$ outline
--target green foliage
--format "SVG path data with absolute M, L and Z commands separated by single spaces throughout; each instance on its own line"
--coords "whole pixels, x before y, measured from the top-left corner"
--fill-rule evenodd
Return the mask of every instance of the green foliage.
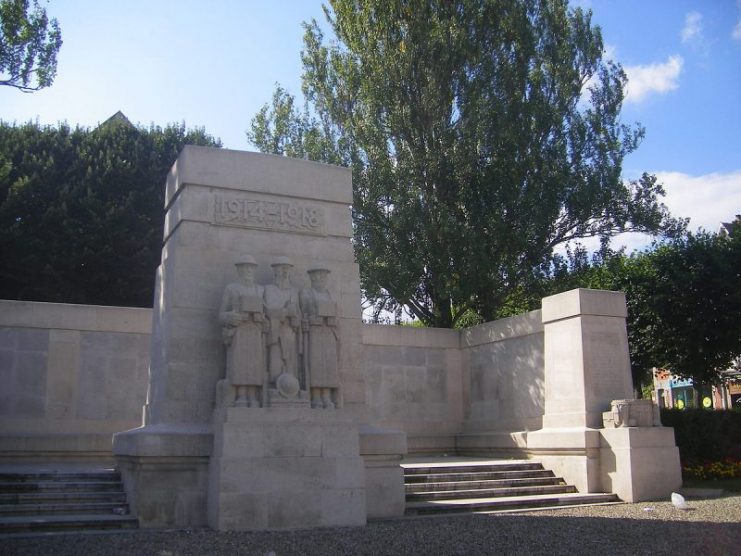
M 44 127 L 30 123 L 19 126 L 0 123 L 0 161 L 6 160 L 8 172 L 0 172 L 0 278 L 0 298 L 60 302 L 148 307 L 152 304 L 155 268 L 159 265 L 164 218 L 164 186 L 167 173 L 185 144 L 220 145 L 202 129 L 187 130 L 183 124 L 143 129 L 119 121 L 112 121 L 93 130 L 70 126 Z
M 622 161 L 640 142 L 644 130 L 621 125 L 619 117 L 626 77 L 620 66 L 602 60 L 603 46 L 599 28 L 592 25 L 590 13 L 569 9 L 565 0 L 463 0 L 422 2 L 332 0 L 325 13 L 338 41 L 327 43 L 316 21 L 306 25 L 302 55 L 305 108 L 298 110 L 294 98 L 278 86 L 272 102 L 254 117 L 248 138 L 262 151 L 350 165 L 354 188 L 354 242 L 365 296 L 394 312 L 401 305 L 427 325 L 451 327 L 473 314 L 486 321 L 527 305 L 527 296 L 551 264 L 554 247 L 571 240 L 592 236 L 607 237 L 626 230 L 667 231 L 674 225 L 657 199 L 664 192 L 652 175 L 627 184 L 621 178 Z
M 669 369 L 676 376 L 692 379 L 696 387 L 709 383 L 717 383 L 723 370 L 728 369 L 741 353 L 741 227 L 738 222 L 727 237 L 707 233 L 689 234 L 655 246 L 651 250 L 630 255 L 603 250 L 590 261 L 581 249 L 569 254 L 566 260 L 561 259 L 548 277 L 543 280 L 530 301 L 535 308 L 535 298 L 579 287 L 625 291 L 628 311 L 627 323 L 634 383 L 650 383 L 649 370 L 653 367 Z
M 738 410 L 674 409 L 661 409 L 661 419 L 664 426 L 674 428 L 675 438 L 683 465 L 690 465 L 698 462 L 715 461 L 734 455 L 738 456 L 738 450 L 741 445 L 741 414 Z
M 61 32 L 56 19 L 49 19 L 44 8 L 35 0 L 31 3 L 27 0 L 0 0 L 0 85 L 11 86 L 26 92 L 38 90 L 51 85 L 56 75 L 57 55 L 62 43 Z

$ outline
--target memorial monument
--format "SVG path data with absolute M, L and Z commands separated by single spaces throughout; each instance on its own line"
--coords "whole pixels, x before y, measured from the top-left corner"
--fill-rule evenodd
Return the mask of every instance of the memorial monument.
M 629 502 L 661 497 L 682 484 L 672 429 L 661 427 L 651 404 L 633 400 L 625 323 L 626 307 L 623 293 L 580 289 L 544 298 L 542 310 L 460 331 L 362 325 L 359 275 L 351 241 L 351 170 L 278 156 L 186 146 L 167 178 L 164 240 L 153 309 L 148 388 L 142 427 L 114 434 L 113 450 L 132 508 L 143 527 L 210 527 L 221 530 L 256 530 L 365 524 L 368 518 L 401 516 L 405 509 L 405 493 L 400 462 L 408 443 L 415 454 L 453 454 L 536 458 L 582 492 L 614 492 Z
M 167 179 L 165 234 L 155 296 L 149 385 L 143 427 L 115 435 L 114 452 L 135 511 L 144 526 L 209 525 L 218 529 L 260 529 L 365 524 L 368 513 L 403 512 L 403 486 L 398 461 L 405 450 L 404 435 L 367 427 L 361 357 L 360 283 L 351 243 L 351 177 L 348 169 L 270 155 L 186 146 Z M 397 492 L 390 507 L 365 498 L 369 483 L 384 492 Z M 373 459 L 366 473 L 363 456 Z M 361 446 L 361 433 L 373 440 Z

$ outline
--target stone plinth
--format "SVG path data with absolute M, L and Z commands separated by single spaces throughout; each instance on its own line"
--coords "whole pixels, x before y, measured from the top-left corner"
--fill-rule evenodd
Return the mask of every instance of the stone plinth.
M 208 522 L 212 528 L 220 530 L 253 530 L 364 525 L 366 521 L 366 497 L 363 459 L 359 455 L 358 429 L 350 415 L 342 410 L 323 410 L 296 408 L 273 408 L 261 409 L 233 407 L 215 411 L 214 420 L 214 449 L 209 468 Z
M 360 426 L 360 452 L 365 465 L 366 505 L 368 519 L 398 517 L 403 516 L 405 509 L 405 496 L 403 470 L 400 465 L 402 458 L 407 452 L 407 438 L 404 432 L 385 429 L 365 424 Z
M 631 399 L 632 383 L 625 321 L 626 311 L 624 293 L 578 289 L 544 299 L 542 312 L 545 338 L 545 403 L 544 428 L 528 434 L 528 450 L 536 457 L 583 492 L 613 491 L 624 501 L 636 501 L 666 497 L 681 484 L 681 473 L 677 448 L 674 444 L 673 430 L 660 427 L 657 410 L 650 401 Z
M 203 527 L 207 525 L 206 505 L 208 480 L 208 464 L 213 442 L 210 426 L 186 425 L 150 425 L 114 435 L 113 449 L 126 490 L 132 513 L 138 517 L 141 526 L 147 528 L 178 527 Z
M 673 429 L 661 427 L 628 427 L 624 428 L 607 428 L 600 431 L 600 478 L 603 490 L 616 493 L 625 502 L 636 502 L 648 500 L 667 500 L 672 492 L 680 488 L 682 484 L 681 469 L 678 449 L 675 445 Z

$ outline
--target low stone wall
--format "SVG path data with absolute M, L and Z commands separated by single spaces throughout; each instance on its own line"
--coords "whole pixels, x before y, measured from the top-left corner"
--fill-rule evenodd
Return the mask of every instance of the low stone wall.
M 469 401 L 463 429 L 457 440 L 458 454 L 475 455 L 525 456 L 527 431 L 541 429 L 544 410 L 544 337 L 540 309 L 529 313 L 476 326 L 461 332 L 461 346 L 465 369 L 466 389 L 469 393 Z
M 147 388 L 150 344 L 151 310 L 145 309 L 73 305 L 2 300 L 0 304 L 0 415 L 0 460 L 44 458 L 75 459 L 111 459 L 111 435 L 115 432 L 139 426 Z
M 451 453 L 455 451 L 455 436 L 461 429 L 464 413 L 463 383 L 459 331 L 447 329 L 419 328 L 405 326 L 363 325 L 364 373 L 369 422 L 388 428 L 401 430 L 407 433 L 408 449 L 410 453 Z
M 487 455 L 526 451 L 526 431 L 541 428 L 544 410 L 543 329 L 540 310 L 478 326 L 463 331 L 402 326 L 363 325 L 366 397 L 371 422 L 407 432 L 409 453 L 459 453 Z

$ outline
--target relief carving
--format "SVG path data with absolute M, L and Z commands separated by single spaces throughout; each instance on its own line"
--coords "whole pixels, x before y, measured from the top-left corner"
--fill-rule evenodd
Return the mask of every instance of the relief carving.
M 661 427 L 659 407 L 650 400 L 628 399 L 622 400 L 613 400 L 611 403 L 611 411 L 603 413 L 603 427 L 608 428 L 647 427 Z
M 272 263 L 275 283 L 265 286 L 264 299 L 269 328 L 267 339 L 268 365 L 268 375 L 271 384 L 275 384 L 281 394 L 287 397 L 292 397 L 299 391 L 298 357 L 303 351 L 300 343 L 301 337 L 299 333 L 300 321 L 300 314 L 298 290 L 290 284 L 290 273 L 293 266 L 288 257 L 280 257 Z
M 325 217 L 324 210 L 320 207 L 294 201 L 269 201 L 223 195 L 215 197 L 214 218 L 215 223 L 244 227 L 283 231 L 299 232 L 324 235 Z
M 254 283 L 254 274 L 258 265 L 253 257 L 247 255 L 239 258 L 235 264 L 240 280 L 225 287 L 219 314 L 226 351 L 226 378 L 217 385 L 217 399 L 219 404 L 247 407 L 264 407 L 277 404 L 302 405 L 330 409 L 336 407 L 338 398 L 338 334 L 337 305 L 326 286 L 330 270 L 323 265 L 316 265 L 308 269 L 310 286 L 299 291 L 291 282 L 292 262 L 286 257 L 277 257 L 272 264 L 274 282 L 265 286 Z
M 311 400 L 311 407 L 331 409 L 335 407 L 333 396 L 338 386 L 338 359 L 337 306 L 327 289 L 327 279 L 330 271 L 322 265 L 316 265 L 308 270 L 311 286 L 301 291 L 302 327 L 306 349 L 304 360 L 306 367 L 305 371 L 310 380 Z
M 254 274 L 257 264 L 252 256 L 246 255 L 237 260 L 235 265 L 241 281 L 227 285 L 224 293 L 219 315 L 223 326 L 222 331 L 224 343 L 227 347 L 226 368 L 227 380 L 234 390 L 234 406 L 260 407 L 260 396 L 264 383 L 264 337 L 268 327 L 264 317 L 263 298 L 264 287 L 254 283 Z

